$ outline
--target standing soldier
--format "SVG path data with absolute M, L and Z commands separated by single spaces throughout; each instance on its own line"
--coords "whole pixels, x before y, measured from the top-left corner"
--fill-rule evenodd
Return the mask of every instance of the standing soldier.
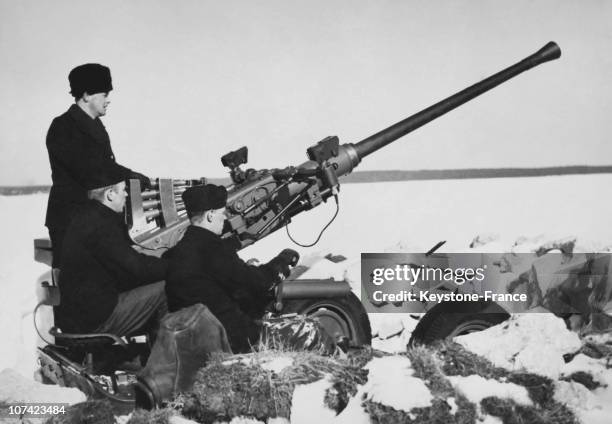
M 53 248 L 53 267 L 57 269 L 60 265 L 61 246 L 66 229 L 76 209 L 87 201 L 87 192 L 83 183 L 95 172 L 106 169 L 115 163 L 115 157 L 111 148 L 109 136 L 104 126 L 99 118 L 105 115 L 109 102 L 109 92 L 113 89 L 109 67 L 98 64 L 89 63 L 73 68 L 68 77 L 72 95 L 76 101 L 67 111 L 54 119 L 47 133 L 46 142 L 52 174 L 52 185 L 49 197 L 45 224 L 48 228 Z M 139 178 L 144 186 L 150 184 L 148 177 L 121 166 L 130 178 Z

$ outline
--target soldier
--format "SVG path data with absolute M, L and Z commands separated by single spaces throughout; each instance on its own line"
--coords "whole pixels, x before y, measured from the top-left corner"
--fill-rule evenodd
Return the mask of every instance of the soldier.
M 109 103 L 108 94 L 113 88 L 109 68 L 102 65 L 89 63 L 73 68 L 68 77 L 72 95 L 76 101 L 67 111 L 53 120 L 47 134 L 46 142 L 52 174 L 52 186 L 49 196 L 45 224 L 48 228 L 53 248 L 53 267 L 58 268 L 61 262 L 62 242 L 64 234 L 72 216 L 79 205 L 85 204 L 87 197 L 84 182 L 90 177 L 93 170 L 103 170 L 116 163 L 107 131 L 99 118 L 105 115 Z M 130 178 L 138 178 L 144 186 L 151 183 L 148 178 L 125 167 L 121 167 Z
M 299 256 L 294 250 L 286 249 L 266 264 L 258 266 L 246 264 L 238 255 L 234 246 L 221 238 L 226 217 L 227 192 L 225 187 L 209 184 L 188 188 L 182 195 L 191 224 L 180 242 L 165 255 L 170 261 L 166 285 L 168 307 L 171 312 L 198 303 L 205 304 L 225 328 L 233 352 L 248 352 L 251 346 L 258 342 L 265 324 L 262 320 L 266 306 L 272 299 L 271 287 L 290 274 L 290 267 L 296 264 Z M 310 339 L 321 340 L 315 336 Z M 265 325 L 266 330 L 271 326 Z
M 107 332 L 122 336 L 130 334 L 152 320 L 160 318 L 167 310 L 163 280 L 167 270 L 167 262 L 163 259 L 136 252 L 132 247 L 122 215 L 127 195 L 125 188 L 126 169 L 114 164 L 96 172 L 83 182 L 90 199 L 76 212 L 65 233 L 62 255 L 62 267 L 59 279 L 61 302 L 55 311 L 56 325 L 66 332 Z

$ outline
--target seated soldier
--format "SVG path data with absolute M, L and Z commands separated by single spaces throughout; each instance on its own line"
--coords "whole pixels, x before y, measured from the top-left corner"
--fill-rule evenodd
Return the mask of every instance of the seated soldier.
M 167 310 L 163 281 L 167 270 L 166 260 L 136 252 L 132 247 L 122 215 L 126 200 L 125 168 L 113 165 L 93 173 L 86 182 L 89 200 L 77 212 L 67 229 L 62 249 L 62 267 L 59 279 L 61 302 L 55 310 L 56 324 L 63 332 L 80 333 L 112 333 L 120 336 L 129 335 L 160 318 Z
M 270 288 L 281 279 L 280 275 L 289 276 L 290 265 L 297 263 L 298 253 L 287 248 L 267 264 L 256 266 L 247 264 L 238 255 L 234 246 L 221 238 L 226 217 L 227 192 L 225 187 L 209 184 L 187 188 L 182 197 L 191 223 L 181 241 L 165 255 L 170 261 L 166 285 L 168 308 L 172 312 L 197 303 L 205 304 L 225 328 L 233 353 L 246 352 L 259 340 L 262 327 L 261 319 L 267 304 L 272 299 Z

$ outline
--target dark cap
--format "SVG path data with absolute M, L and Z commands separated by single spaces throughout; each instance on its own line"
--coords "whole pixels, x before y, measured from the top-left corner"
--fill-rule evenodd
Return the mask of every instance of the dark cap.
M 113 162 L 105 164 L 103 167 L 99 167 L 92 171 L 85 179 L 83 185 L 86 190 L 91 190 L 111 186 L 116 184 L 129 178 L 129 174 L 127 169 L 118 165 Z
M 197 213 L 215 209 L 219 209 L 226 206 L 227 198 L 227 191 L 225 187 L 212 184 L 207 184 L 205 185 L 195 186 L 187 188 L 183 193 L 182 196 L 188 215 L 192 216 Z
M 72 96 L 78 99 L 86 92 L 89 94 L 108 92 L 113 89 L 110 71 L 108 67 L 99 64 L 91 63 L 78 66 L 71 70 L 68 77 Z

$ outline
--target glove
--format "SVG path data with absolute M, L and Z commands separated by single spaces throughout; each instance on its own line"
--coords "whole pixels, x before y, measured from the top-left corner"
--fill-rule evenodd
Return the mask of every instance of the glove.
M 299 259 L 299 254 L 295 251 L 291 249 L 284 249 L 281 253 L 271 260 L 268 264 L 269 267 L 271 267 L 275 274 L 282 275 L 286 278 L 290 275 L 291 267 L 295 266 Z
M 284 261 L 289 265 L 293 267 L 297 265 L 298 262 L 300 257 L 299 253 L 292 249 L 287 248 L 280 252 L 277 258 L 281 258 Z

